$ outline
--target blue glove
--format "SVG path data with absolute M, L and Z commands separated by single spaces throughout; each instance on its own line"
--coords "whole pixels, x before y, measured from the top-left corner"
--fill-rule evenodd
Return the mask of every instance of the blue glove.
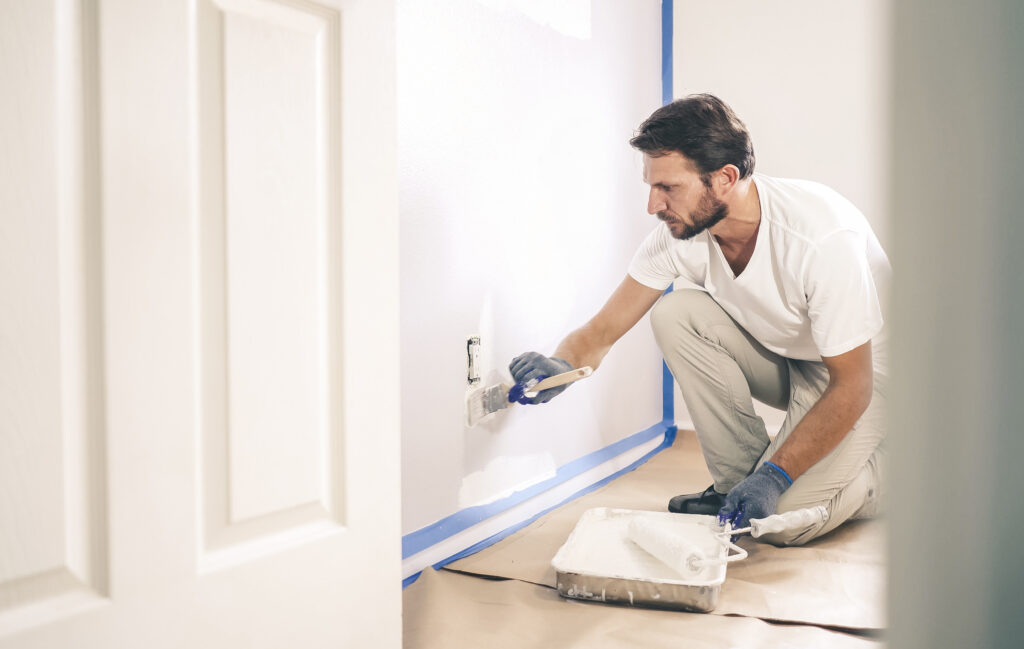
M 526 352 L 512 360 L 508 368 L 517 384 L 525 385 L 532 380 L 541 380 L 548 377 L 570 371 L 574 369 L 568 362 L 558 358 L 545 356 L 536 352 Z M 517 400 L 520 404 L 534 405 L 547 402 L 565 390 L 569 386 L 567 384 L 542 391 L 533 398 L 528 398 L 524 396 Z
M 717 514 L 720 524 L 730 523 L 734 529 L 747 527 L 751 519 L 761 519 L 776 513 L 777 502 L 782 493 L 792 484 L 792 479 L 778 466 L 770 462 L 765 462 L 759 468 L 728 492 L 723 505 Z

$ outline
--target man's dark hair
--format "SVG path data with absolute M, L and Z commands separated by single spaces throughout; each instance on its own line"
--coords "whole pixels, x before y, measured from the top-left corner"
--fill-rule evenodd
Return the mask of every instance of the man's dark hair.
M 745 125 L 723 101 L 711 94 L 694 94 L 674 101 L 658 109 L 642 123 L 637 133 L 629 142 L 633 147 L 651 156 L 658 157 L 674 152 L 680 153 L 694 162 L 705 184 L 709 184 L 711 173 L 731 163 L 739 169 L 741 179 L 749 176 L 754 171 L 755 157 L 751 140 Z

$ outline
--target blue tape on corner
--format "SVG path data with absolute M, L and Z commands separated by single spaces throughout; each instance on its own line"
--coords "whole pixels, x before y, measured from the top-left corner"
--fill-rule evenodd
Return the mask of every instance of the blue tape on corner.
M 662 0 L 661 8 L 662 68 L 662 104 L 669 104 L 673 99 L 673 12 L 674 0 Z M 674 428 L 674 379 L 666 363 L 663 360 L 662 368 L 663 423 Z M 671 284 L 662 295 L 666 295 L 674 289 Z
M 661 10 L 662 58 L 662 98 L 663 104 L 670 103 L 673 99 L 673 10 L 674 0 L 662 0 Z
M 667 426 L 675 427 L 674 392 L 674 378 L 666 362 L 663 359 L 662 366 L 662 395 L 663 399 L 662 414 L 663 418 L 662 423 Z M 668 294 L 673 290 L 673 286 L 671 285 L 664 291 L 663 296 Z

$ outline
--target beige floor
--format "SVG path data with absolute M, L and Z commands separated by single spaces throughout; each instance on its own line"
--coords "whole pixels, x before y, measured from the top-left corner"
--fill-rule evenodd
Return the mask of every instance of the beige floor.
M 740 543 L 751 553 L 749 559 L 730 565 L 714 615 L 649 610 L 563 600 L 556 593 L 550 561 L 586 509 L 603 506 L 662 511 L 670 495 L 703 489 L 709 481 L 693 432 L 679 434 L 676 444 L 640 467 L 596 491 L 560 507 L 502 541 L 441 571 L 428 570 L 404 592 L 404 633 L 406 649 L 481 647 L 822 647 L 879 647 L 877 637 L 884 626 L 884 529 L 881 521 L 854 522 L 802 548 L 774 548 L 747 538 Z

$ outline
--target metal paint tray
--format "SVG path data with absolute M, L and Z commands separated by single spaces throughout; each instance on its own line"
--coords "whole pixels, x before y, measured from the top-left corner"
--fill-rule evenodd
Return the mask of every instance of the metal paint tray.
M 670 525 L 690 542 L 700 547 L 706 557 L 726 559 L 728 548 L 715 537 L 719 530 L 715 516 L 604 508 L 594 508 L 584 512 L 573 531 L 552 561 L 559 594 L 567 598 L 668 609 L 708 612 L 715 608 L 726 573 L 725 563 L 704 566 L 696 577 L 685 578 L 632 542 L 628 535 L 629 521 L 638 516 L 658 518 L 661 525 Z

